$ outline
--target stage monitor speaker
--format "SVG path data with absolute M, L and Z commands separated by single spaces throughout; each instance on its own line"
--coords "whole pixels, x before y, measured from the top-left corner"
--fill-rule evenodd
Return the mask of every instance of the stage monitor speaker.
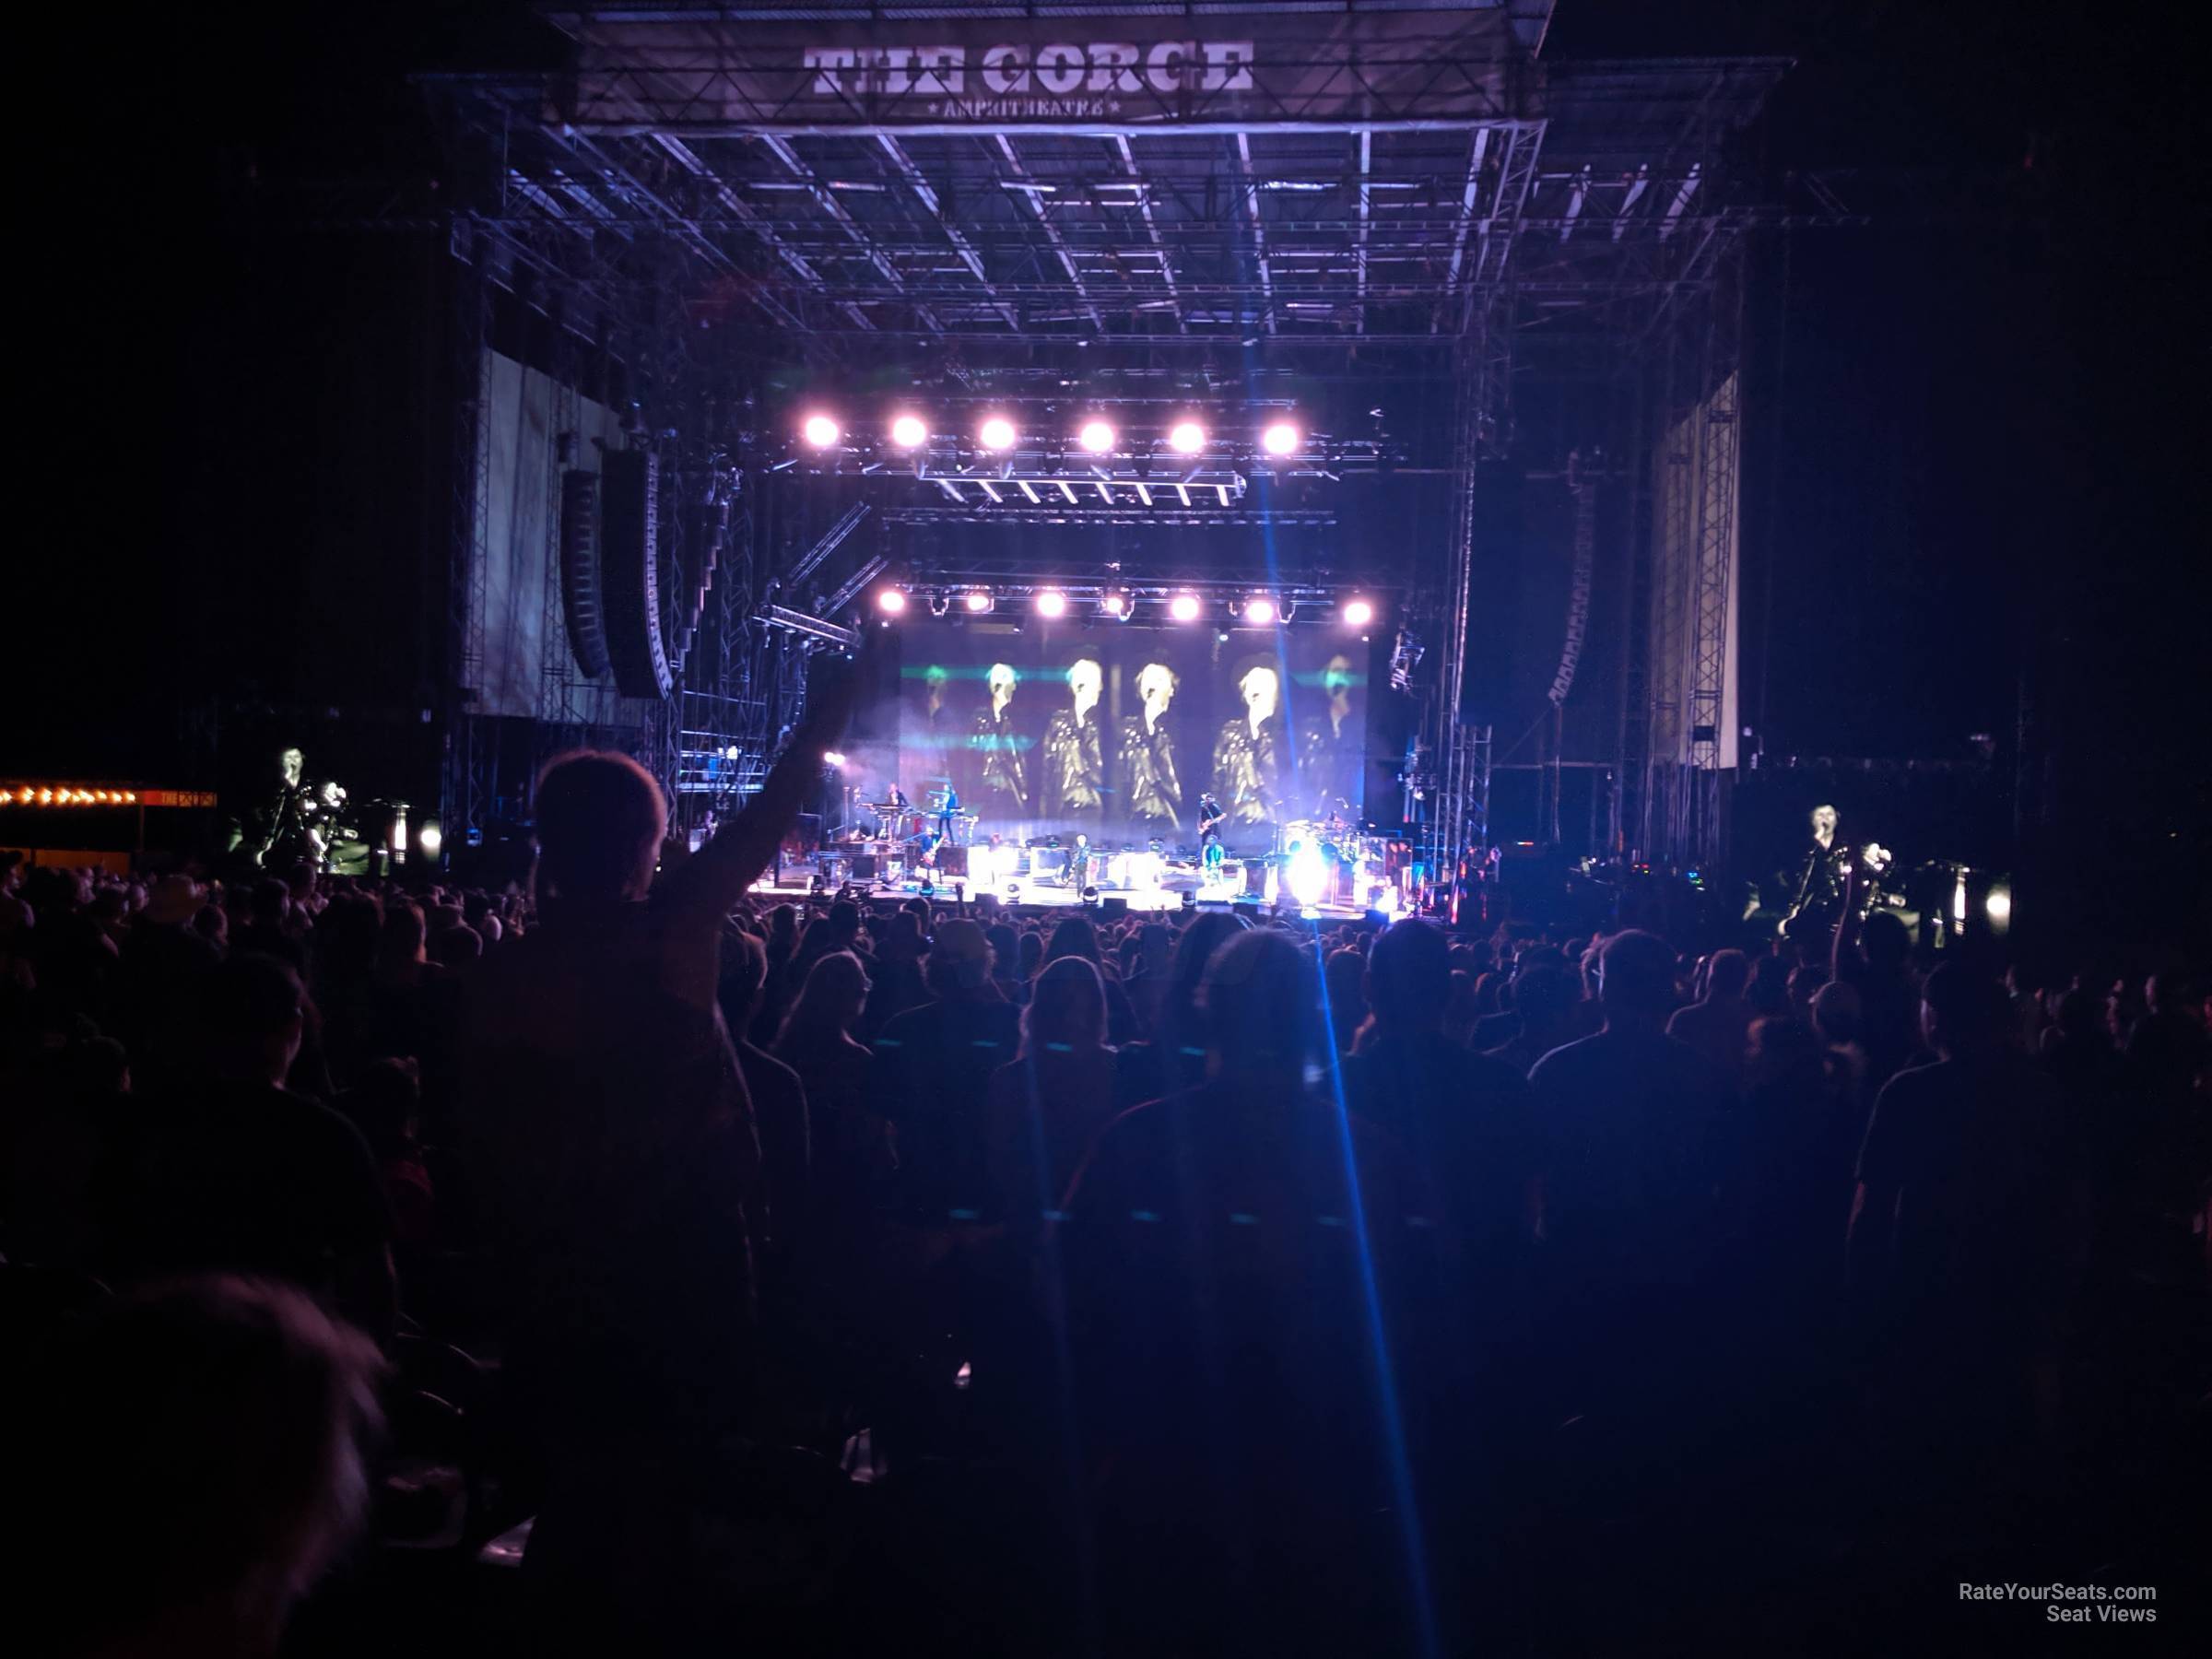
M 969 872 L 968 848 L 941 845 L 937 850 L 935 869 L 940 879 L 957 877 L 965 877 Z
M 874 853 L 860 853 L 853 856 L 852 862 L 852 875 L 854 880 L 872 881 L 877 878 L 880 868 L 878 856 Z
M 1126 917 L 1129 910 L 1129 901 L 1125 896 L 1116 895 L 1102 895 L 1100 901 L 1100 913 L 1103 919 L 1115 919 Z
M 600 587 L 608 653 L 618 688 L 626 696 L 659 700 L 666 698 L 674 685 L 661 623 L 657 536 L 658 457 L 640 449 L 606 453 L 602 485 Z
M 582 674 L 596 679 L 611 672 L 601 594 L 598 524 L 598 474 L 573 468 L 562 474 L 559 546 L 563 618 L 572 654 Z

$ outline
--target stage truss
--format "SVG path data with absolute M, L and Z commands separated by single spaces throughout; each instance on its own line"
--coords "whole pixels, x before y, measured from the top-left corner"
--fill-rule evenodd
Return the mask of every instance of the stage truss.
M 1042 398 L 1078 382 L 1099 396 L 1159 406 L 1194 387 L 1253 409 L 1325 389 L 1418 388 L 1434 419 L 1393 459 L 1450 478 L 1450 535 L 1389 572 L 1207 568 L 1221 582 L 1387 582 L 1428 652 L 1416 686 L 1428 712 L 1407 770 L 1423 781 L 1417 837 L 1433 869 L 1447 873 L 1488 835 L 1488 719 L 1478 744 L 1464 677 L 1468 615 L 1484 588 L 1476 494 L 1483 465 L 1512 451 L 1520 391 L 1547 379 L 1602 385 L 1617 428 L 1586 433 L 1585 447 L 1624 453 L 1711 395 L 1734 371 L 1744 236 L 1783 215 L 1747 184 L 1735 142 L 1786 65 L 1767 58 L 1556 63 L 1535 55 L 1548 6 L 1453 8 L 1429 80 L 1376 76 L 1349 100 L 1133 98 L 1116 113 L 933 112 L 878 76 L 838 112 L 750 103 L 727 89 L 748 65 L 796 69 L 759 40 L 913 41 L 912 7 L 736 6 L 700 13 L 603 6 L 568 13 L 576 74 L 427 78 L 456 181 L 437 203 L 399 191 L 352 222 L 440 229 L 450 245 L 471 376 L 492 305 L 526 312 L 639 406 L 639 429 L 665 453 L 727 455 L 741 502 L 679 691 L 626 742 L 690 794 L 753 782 L 801 712 L 807 655 L 847 645 L 856 600 L 901 552 L 910 582 L 1118 581 L 1124 572 L 1050 547 L 1054 527 L 1080 524 L 1265 533 L 1337 528 L 1330 478 L 1251 490 L 1241 471 L 1158 500 L 1053 466 L 1022 471 L 991 501 L 970 477 L 905 477 L 825 465 L 796 452 L 781 402 L 794 385 L 857 386 L 889 365 L 949 399 Z M 1714 771 L 1711 745 L 1686 759 L 1657 739 L 1643 642 L 1632 640 L 1614 811 L 1621 843 L 1660 862 L 1711 856 L 1723 816 L 1688 773 Z M 1047 24 L 1002 6 L 925 27 L 1042 39 L 1271 38 L 1263 7 L 1055 6 Z M 1040 534 L 1024 570 L 947 553 L 917 569 L 912 540 L 987 512 Z M 1705 559 L 1695 594 L 1696 723 L 1710 730 L 1722 696 L 1725 597 Z M 479 512 L 457 500 L 453 662 L 465 686 Z M 447 814 L 479 828 L 489 798 L 459 708 Z M 1425 8 L 1333 7 L 1335 35 L 1356 67 L 1362 30 Z M 1653 479 L 1633 476 L 1635 535 L 1653 533 Z M 454 441 L 480 472 L 481 421 L 464 405 Z M 552 697 L 574 669 L 549 645 L 544 673 Z M 1289 72 L 1343 74 L 1314 47 Z M 1703 477 L 1700 521 L 1723 498 Z

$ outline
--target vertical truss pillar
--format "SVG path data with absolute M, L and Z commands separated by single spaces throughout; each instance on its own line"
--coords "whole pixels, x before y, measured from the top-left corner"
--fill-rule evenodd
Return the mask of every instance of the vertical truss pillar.
M 1679 867 L 1717 865 L 1725 856 L 1723 792 L 1733 759 L 1731 658 L 1735 642 L 1733 592 L 1738 523 L 1741 261 L 1731 259 L 1698 311 L 1679 318 L 1665 344 L 1653 455 L 1648 695 L 1648 760 L 1641 845 L 1654 863 Z M 1631 671 L 1629 695 L 1639 692 Z
M 1437 678 L 1434 752 L 1439 771 L 1436 796 L 1423 847 L 1431 871 L 1442 876 L 1456 870 L 1463 856 L 1487 845 L 1489 788 L 1488 730 L 1467 724 L 1465 707 L 1466 654 L 1475 587 L 1475 548 L 1479 464 L 1482 455 L 1503 439 L 1510 418 L 1511 310 L 1500 304 L 1477 314 L 1473 331 L 1459 339 L 1453 524 L 1449 572 L 1442 597 L 1443 657 Z
M 1724 730 L 1729 650 L 1731 582 L 1736 546 L 1738 427 L 1738 377 L 1732 367 L 1702 408 L 1697 488 L 1697 543 L 1691 598 L 1692 631 L 1688 705 L 1690 800 L 1684 851 L 1700 865 L 1712 865 L 1723 856 L 1722 772 Z
M 449 228 L 453 403 L 452 535 L 446 592 L 446 754 L 441 771 L 439 815 L 448 841 L 457 847 L 480 838 L 489 814 L 497 763 L 497 744 L 465 700 L 481 682 L 485 646 L 488 527 L 485 483 L 489 470 L 488 359 L 490 286 L 481 263 L 484 250 L 466 217 L 455 216 Z

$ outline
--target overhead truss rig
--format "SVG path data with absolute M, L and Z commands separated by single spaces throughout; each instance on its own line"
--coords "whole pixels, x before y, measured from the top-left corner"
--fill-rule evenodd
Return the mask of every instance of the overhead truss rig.
M 1194 16 L 1159 6 L 1056 6 L 1042 19 L 1006 6 L 948 18 L 949 7 L 728 6 L 703 12 L 603 6 L 556 15 L 577 42 L 578 72 L 559 81 L 459 78 L 432 83 L 461 122 L 481 135 L 489 193 L 468 215 L 492 258 L 617 303 L 625 286 L 661 281 L 671 253 L 687 265 L 694 312 L 782 332 L 791 351 L 878 350 L 882 335 L 1030 343 L 1041 337 L 1191 344 L 1414 342 L 1491 324 L 1489 300 L 1510 291 L 1516 315 L 1555 325 L 1561 312 L 1655 305 L 1672 288 L 1705 281 L 1714 243 L 1759 209 L 1730 196 L 1717 145 L 1752 114 L 1783 65 L 1764 59 L 1537 64 L 1514 24 L 1548 6 L 1214 6 Z

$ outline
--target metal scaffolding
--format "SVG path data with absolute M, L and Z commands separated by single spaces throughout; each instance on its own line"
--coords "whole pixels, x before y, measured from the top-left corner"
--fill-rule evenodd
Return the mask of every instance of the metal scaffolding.
M 780 426 L 776 387 L 865 384 L 894 363 L 943 400 L 1053 396 L 1069 385 L 1135 405 L 1215 394 L 1254 407 L 1329 387 L 1362 412 L 1379 386 L 1426 422 L 1377 450 L 1377 470 L 1449 476 L 1449 533 L 1394 570 L 1348 574 L 1393 583 L 1430 651 L 1420 727 L 1434 770 L 1417 839 L 1440 873 L 1488 837 L 1488 723 L 1467 706 L 1468 615 L 1483 591 L 1481 467 L 1509 455 L 1518 388 L 1544 376 L 1596 374 L 1642 389 L 1634 418 L 1663 437 L 1682 398 L 1707 399 L 1735 363 L 1730 313 L 1743 234 L 1775 210 L 1746 194 L 1731 147 L 1785 66 L 1767 58 L 1561 63 L 1538 56 L 1548 6 L 1311 8 L 1098 6 L 945 20 L 951 8 L 738 6 L 700 12 L 582 6 L 560 16 L 576 56 L 563 76 L 428 77 L 457 182 L 440 216 L 400 191 L 349 218 L 393 230 L 441 224 L 454 252 L 456 351 L 477 386 L 493 293 L 592 356 L 664 459 L 668 506 L 673 630 L 694 629 L 677 696 L 626 734 L 591 725 L 553 605 L 543 626 L 548 740 L 591 735 L 651 755 L 682 797 L 714 800 L 749 786 L 798 712 L 809 652 L 833 648 L 860 581 L 895 556 L 941 581 L 963 571 L 1024 574 L 935 540 L 956 524 L 1141 525 L 1185 534 L 1338 529 L 1335 468 L 1253 492 L 1208 484 L 1184 501 L 1039 471 L 996 501 L 895 466 L 810 466 Z M 1685 599 L 1654 582 L 1647 602 L 1696 635 L 1696 673 L 1677 688 L 1630 677 L 1620 746 L 1622 837 L 1667 856 L 1700 853 L 1719 837 L 1717 742 L 1683 763 L 1710 781 L 1689 789 L 1655 723 L 1661 711 L 1714 729 L 1724 702 L 1737 427 L 1731 402 L 1681 493 L 1653 477 L 1632 520 L 1696 543 L 1699 580 Z M 477 665 L 487 428 L 480 394 L 457 410 L 453 672 L 465 687 Z M 447 813 L 481 829 L 493 795 L 474 717 L 455 711 Z M 711 571 L 698 486 L 712 464 L 735 475 L 730 523 Z M 984 67 L 1000 39 L 1018 43 L 1026 90 L 985 94 Z M 1029 572 L 1122 579 L 1083 555 Z M 1590 447 L 1640 453 L 1633 433 L 1602 431 Z M 1294 565 L 1275 574 L 1288 585 L 1330 574 Z

